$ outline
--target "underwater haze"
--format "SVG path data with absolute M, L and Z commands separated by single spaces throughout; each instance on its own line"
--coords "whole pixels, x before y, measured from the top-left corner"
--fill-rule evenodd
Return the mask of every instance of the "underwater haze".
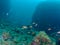
M 8 12 L 9 14 L 10 15 L 8 20 L 9 20 L 14 24 L 27 25 L 29 25 L 31 23 L 32 17 L 33 14 L 37 6 L 41 1 L 39 0 L 10 0 L 10 11 Z
M 60 45 L 60 1 L 58 0 L 0 0 L 0 45 Z

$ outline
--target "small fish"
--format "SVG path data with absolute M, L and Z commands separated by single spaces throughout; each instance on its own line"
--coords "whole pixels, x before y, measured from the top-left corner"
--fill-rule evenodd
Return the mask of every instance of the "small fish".
M 27 29 L 29 27 L 25 26 L 22 26 L 22 29 Z
M 7 16 L 10 14 L 6 13 Z
M 39 25 L 37 24 L 35 24 L 35 27 Z
M 48 30 L 53 30 L 50 28 L 48 28 Z
M 36 24 L 34 21 L 32 24 Z
M 56 32 L 59 34 L 60 34 L 60 31 Z

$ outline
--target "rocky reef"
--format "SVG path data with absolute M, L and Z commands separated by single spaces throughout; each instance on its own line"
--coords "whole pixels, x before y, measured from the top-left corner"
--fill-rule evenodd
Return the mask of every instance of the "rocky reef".
M 0 45 L 48 45 L 49 44 L 55 45 L 56 43 L 55 40 L 53 41 L 52 38 L 49 37 L 44 31 L 37 31 L 37 30 L 33 29 L 33 27 L 30 25 L 30 26 L 22 26 L 22 27 L 17 27 L 17 26 L 15 27 L 8 25 L 4 23 L 4 24 L 2 24 L 0 25 Z M 34 42 L 35 44 L 33 44 Z M 29 27 L 31 27 L 29 28 Z M 29 29 L 28 28 L 29 28 Z M 31 29 L 30 28 L 31 28 Z

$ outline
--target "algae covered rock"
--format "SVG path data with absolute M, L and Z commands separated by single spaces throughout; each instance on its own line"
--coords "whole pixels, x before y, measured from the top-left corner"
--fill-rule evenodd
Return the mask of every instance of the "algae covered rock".
M 40 31 L 36 36 L 35 38 L 34 36 L 34 40 L 37 44 L 38 43 L 41 45 L 49 45 L 47 44 L 52 45 L 56 45 L 56 44 L 55 40 L 54 42 L 52 37 L 52 40 L 44 31 Z

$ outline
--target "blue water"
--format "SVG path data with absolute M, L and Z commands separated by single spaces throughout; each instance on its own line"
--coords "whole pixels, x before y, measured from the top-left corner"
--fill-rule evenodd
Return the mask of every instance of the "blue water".
M 10 0 L 10 10 L 12 11 L 9 12 L 10 14 L 9 18 L 13 23 L 20 23 L 22 25 L 29 25 L 31 23 L 32 17 L 33 14 L 36 9 L 36 8 L 39 3 L 40 2 L 42 1 L 36 0 L 38 1 L 34 0 L 33 1 L 31 0 Z M 11 19 L 12 19 L 13 20 L 11 20 Z
M 24 43 L 25 40 L 27 44 L 25 45 L 30 45 L 28 43 L 32 44 L 30 43 L 35 41 L 32 40 L 35 40 L 35 36 L 36 38 L 40 38 L 40 34 L 41 36 L 42 34 L 44 38 L 43 39 L 45 38 L 49 40 L 50 41 L 52 41 L 48 43 L 50 44 L 51 42 L 51 44 L 56 45 L 56 41 L 57 43 L 60 42 L 60 1 L 58 0 L 0 0 L 0 34 L 1 36 L 0 37 L 2 37 L 4 33 L 6 36 L 9 32 L 9 36 L 12 36 L 8 38 L 8 41 L 12 41 L 13 39 L 13 42 L 18 43 L 17 42 L 21 43 L 19 42 Z M 23 30 L 23 26 L 26 26 L 24 27 L 28 29 L 24 29 Z M 5 42 L 7 40 L 5 40 L 2 38 Z M 35 23 L 37 24 L 33 24 L 33 22 Z M 33 28 L 30 27 L 31 25 L 32 27 Z M 38 35 L 39 37 L 37 37 Z M 15 41 L 16 38 L 16 42 Z M 48 42 L 47 40 L 46 42 Z

